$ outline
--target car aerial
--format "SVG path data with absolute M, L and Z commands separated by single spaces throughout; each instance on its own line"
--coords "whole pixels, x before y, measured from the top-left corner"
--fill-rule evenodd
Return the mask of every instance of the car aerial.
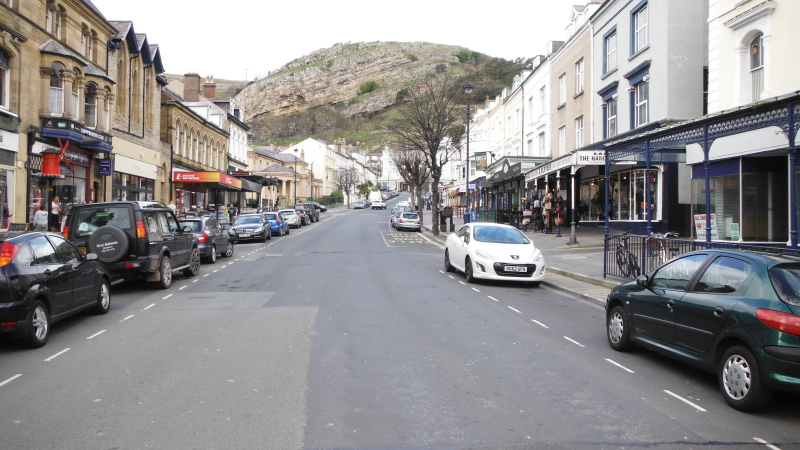
M 105 264 L 112 279 L 112 284 L 121 280 L 131 280 L 140 276 L 164 289 L 171 287 L 174 271 L 181 270 L 185 276 L 193 277 L 199 274 L 201 260 L 199 251 L 198 238 L 186 228 L 181 227 L 172 209 L 162 202 L 154 201 L 119 201 L 74 205 L 64 221 L 63 236 L 85 253 L 96 253 L 99 261 Z
M 198 239 L 198 247 L 201 258 L 204 262 L 212 264 L 216 263 L 217 255 L 221 255 L 225 257 L 231 257 L 234 253 L 234 246 L 230 239 L 228 229 L 231 228 L 227 225 L 221 225 L 215 218 L 208 216 L 183 219 L 179 221 L 182 228 L 191 227 L 190 232 L 196 235 Z
M 449 235 L 445 243 L 444 265 L 447 272 L 452 272 L 457 269 L 464 272 L 467 282 L 471 283 L 478 279 L 482 279 L 526 282 L 535 287 L 540 285 L 545 276 L 545 261 L 544 256 L 531 240 L 514 227 L 500 224 L 476 222 L 464 225 L 458 232 Z
M 366 207 L 366 202 L 362 201 L 356 201 L 354 204 L 354 209 L 365 209 Z
M 384 200 L 374 200 L 371 205 L 371 209 L 375 210 L 376 209 L 386 209 L 386 204 Z
M 104 314 L 109 311 L 111 302 L 110 289 L 111 278 L 104 265 L 98 261 L 98 256 L 93 253 L 86 255 L 59 234 L 45 232 L 0 233 L 0 290 L 3 294 L 0 304 L 0 335 L 9 335 L 16 339 L 20 339 L 25 346 L 35 348 L 43 346 L 48 340 L 52 323 L 88 309 L 97 314 Z
M 319 211 L 314 207 L 312 203 L 308 202 L 303 202 L 295 204 L 295 209 L 301 208 L 305 210 L 310 218 L 311 223 L 319 221 Z
M 295 209 L 296 213 L 299 217 L 301 226 L 306 226 L 311 224 L 311 220 L 310 217 L 307 212 L 303 209 Z
M 267 220 L 269 222 L 271 233 L 276 234 L 279 236 L 283 236 L 285 234 L 289 234 L 289 224 L 282 217 L 278 212 L 274 212 L 261 213 Z
M 295 209 L 283 209 L 278 211 L 277 211 L 284 219 L 290 227 L 298 228 L 302 225 L 300 216 Z
M 239 215 L 229 230 L 230 238 L 234 243 L 245 240 L 260 240 L 263 242 L 271 238 L 272 233 L 269 223 L 263 215 L 257 214 L 247 214 Z
M 616 351 L 628 351 L 636 344 L 715 374 L 723 397 L 731 407 L 744 411 L 759 410 L 767 405 L 774 390 L 800 392 L 800 264 L 800 257 L 740 250 L 699 250 L 684 254 L 631 282 L 616 287 L 609 292 L 606 304 L 606 326 L 608 343 Z
M 409 229 L 419 231 L 421 230 L 421 222 L 420 217 L 417 213 L 411 212 L 404 212 L 404 211 L 400 213 L 400 216 L 395 219 L 394 226 L 398 231 L 402 229 Z
M 316 202 L 312 202 L 315 208 L 321 212 L 327 212 L 327 207 L 323 205 Z

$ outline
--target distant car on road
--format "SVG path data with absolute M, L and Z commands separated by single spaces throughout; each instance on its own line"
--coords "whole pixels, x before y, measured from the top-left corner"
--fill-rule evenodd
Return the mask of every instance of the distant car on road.
M 316 209 L 317 209 L 321 212 L 327 212 L 327 207 L 323 205 L 316 202 L 312 202 L 312 203 Z
M 228 232 L 229 225 L 222 226 L 215 218 L 208 216 L 205 216 L 196 218 L 180 220 L 181 227 L 191 227 L 190 232 L 194 234 L 198 237 L 198 247 L 202 259 L 207 263 L 214 264 L 218 254 L 230 258 L 234 253 L 234 247 Z
M 366 202 L 362 201 L 358 201 L 354 203 L 354 209 L 365 209 L 366 207 Z
M 290 227 L 300 228 L 302 224 L 300 215 L 298 214 L 296 210 L 292 209 L 283 209 L 276 212 L 283 217 Z
M 285 234 L 289 234 L 289 223 L 284 220 L 278 212 L 274 212 L 261 213 L 267 220 L 269 222 L 272 235 L 273 234 L 278 234 L 278 236 L 282 236 Z
M 270 224 L 262 214 L 245 214 L 238 216 L 229 231 L 230 239 L 236 243 L 245 240 L 260 240 L 263 242 L 271 238 L 271 233 Z
M 376 209 L 386 209 L 386 204 L 384 200 L 374 200 L 371 205 L 371 209 L 375 210 Z
M 405 229 L 409 229 L 417 231 L 421 231 L 421 222 L 420 217 L 417 213 L 411 212 L 401 212 L 400 216 L 396 218 L 394 225 L 397 230 Z

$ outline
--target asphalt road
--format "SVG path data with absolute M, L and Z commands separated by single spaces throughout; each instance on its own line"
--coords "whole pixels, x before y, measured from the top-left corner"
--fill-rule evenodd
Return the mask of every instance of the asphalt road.
M 441 244 L 427 234 L 395 231 L 388 226 L 388 210 L 335 210 L 321 215 L 321 222 L 264 243 L 238 244 L 233 258 L 202 266 L 199 278 L 175 277 L 173 288 L 163 291 L 140 285 L 114 286 L 111 312 L 104 316 L 81 315 L 57 325 L 46 347 L 36 350 L 21 350 L 12 342 L 0 341 L 0 446 L 4 449 L 144 449 L 399 448 L 472 449 L 673 448 L 800 449 L 800 411 L 796 395 L 779 395 L 763 413 L 745 415 L 728 407 L 718 392 L 715 377 L 644 350 L 623 354 L 612 351 L 605 340 L 603 308 L 547 289 L 496 283 L 465 284 L 463 274 L 443 272 Z

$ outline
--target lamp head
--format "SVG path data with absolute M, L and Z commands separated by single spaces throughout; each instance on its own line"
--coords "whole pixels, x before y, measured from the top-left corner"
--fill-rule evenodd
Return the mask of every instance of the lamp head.
M 473 92 L 474 88 L 471 84 L 467 84 L 463 86 L 464 92 L 469 95 L 470 94 Z

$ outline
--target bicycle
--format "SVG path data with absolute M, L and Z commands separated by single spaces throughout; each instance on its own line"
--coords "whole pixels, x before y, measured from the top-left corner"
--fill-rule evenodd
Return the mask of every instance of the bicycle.
M 617 264 L 621 272 L 624 277 L 638 277 L 640 274 L 640 269 L 636 255 L 630 250 L 627 235 L 631 232 L 628 231 L 620 235 L 620 242 L 618 245 L 616 255 Z
M 675 232 L 668 232 L 664 234 L 659 233 L 653 234 L 647 238 L 650 252 L 655 258 L 655 263 L 653 267 L 657 267 L 662 265 L 678 256 L 679 252 L 679 247 L 668 247 L 666 239 L 679 237 L 679 233 Z

